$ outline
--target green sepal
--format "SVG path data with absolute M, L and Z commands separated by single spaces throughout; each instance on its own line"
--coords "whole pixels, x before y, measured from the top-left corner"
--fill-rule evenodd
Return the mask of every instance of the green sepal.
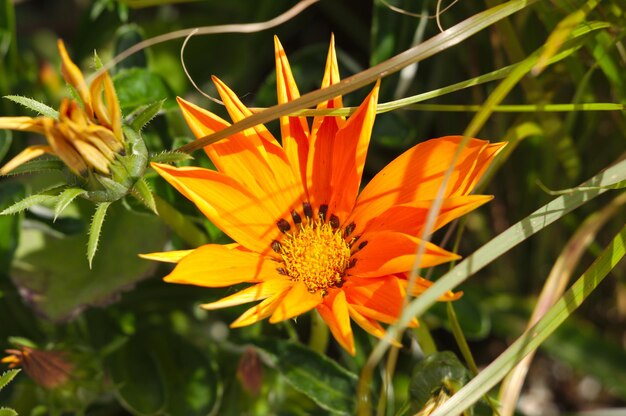
M 87 256 L 90 269 L 92 266 L 92 262 L 94 257 L 97 250 L 99 240 L 102 227 L 107 210 L 112 202 L 103 202 L 98 205 L 92 219 L 89 230 L 89 237 L 87 247 Z
M 140 178 L 135 184 L 131 190 L 131 194 L 137 199 L 141 202 L 149 209 L 157 215 L 158 215 L 154 196 L 149 186 L 144 178 Z
M 1 210 L 0 215 L 5 215 L 16 214 L 21 212 L 35 205 L 44 204 L 52 204 L 57 200 L 57 196 L 50 195 L 46 193 L 41 193 L 29 196 L 11 205 L 2 211 Z
M 58 119 L 59 115 L 58 111 L 52 108 L 45 104 L 31 98 L 17 95 L 8 95 L 3 97 L 36 112 L 41 115 L 55 119 Z
M 150 158 L 150 162 L 171 164 L 193 159 L 193 158 L 190 154 L 181 152 L 173 151 L 165 151 L 157 154 L 153 154 Z
M 162 108 L 165 101 L 165 99 L 146 105 L 142 106 L 131 114 L 127 119 L 132 121 L 129 122 L 129 127 L 138 132 L 144 128 L 153 118 L 157 116 L 159 112 Z
M 1 407 L 0 410 L 0 416 L 16 416 L 19 414 L 14 410 L 10 408 L 2 407 Z
M 5 176 L 12 176 L 22 174 L 28 174 L 45 171 L 61 171 L 65 169 L 66 165 L 59 159 L 38 159 L 29 161 L 17 167 L 4 175 Z
M 88 192 L 86 190 L 79 188 L 67 188 L 58 196 L 58 200 L 55 206 L 54 213 L 54 217 L 53 221 L 55 221 L 60 214 L 75 198 L 83 194 L 85 194 Z
M 0 377 L 0 391 L 10 383 L 21 370 L 19 369 L 11 369 L 3 373 Z

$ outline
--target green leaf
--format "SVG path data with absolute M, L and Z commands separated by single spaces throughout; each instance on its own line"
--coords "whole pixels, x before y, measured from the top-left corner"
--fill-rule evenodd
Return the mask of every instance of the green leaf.
M 14 410 L 9 408 L 3 407 L 1 407 L 0 410 L 0 416 L 16 416 L 19 414 Z
M 66 188 L 58 197 L 57 203 L 55 204 L 54 217 L 54 222 L 60 214 L 75 198 L 87 192 L 86 190 L 79 188 Z
M 157 217 L 134 213 L 126 209 L 120 204 L 112 204 L 107 213 L 107 218 L 102 228 L 97 256 L 93 260 L 91 270 L 83 253 L 88 241 L 87 232 L 66 236 L 56 236 L 37 228 L 23 229 L 11 271 L 12 280 L 23 293 L 37 294 L 29 298 L 30 306 L 36 310 L 38 314 L 53 321 L 67 320 L 88 306 L 107 304 L 122 290 L 127 290 L 139 281 L 145 279 L 154 267 L 154 263 L 139 258 L 137 254 L 158 251 L 162 251 L 167 235 L 166 229 Z M 90 218 L 93 213 L 93 204 L 80 198 L 73 203 L 81 218 Z
M 98 205 L 92 219 L 89 230 L 89 237 L 87 247 L 87 257 L 89 262 L 89 266 L 91 269 L 93 258 L 97 250 L 101 232 L 102 227 L 106 213 L 111 203 L 112 202 L 103 202 Z
M 444 351 L 430 354 L 417 364 L 413 370 L 409 390 L 409 395 L 411 402 L 411 406 L 414 412 L 421 410 L 431 398 L 438 396 L 442 390 L 445 395 L 450 395 L 457 391 L 470 380 L 471 374 L 467 368 L 459 361 L 455 354 L 449 351 Z
M 1 390 L 7 386 L 21 370 L 19 369 L 11 369 L 3 373 L 0 377 L 0 390 Z
M 155 198 L 149 186 L 144 178 L 140 178 L 135 184 L 131 191 L 133 195 L 149 209 L 154 213 L 158 215 L 155 202 Z
M 273 365 L 285 378 L 290 385 L 310 398 L 322 408 L 333 413 L 349 415 L 354 413 L 356 406 L 356 388 L 357 376 L 323 355 L 301 345 L 285 341 L 271 340 L 266 341 L 255 341 L 254 345 L 269 355 Z
M 116 89 L 122 110 L 125 111 L 132 110 L 138 107 L 153 104 L 158 101 L 161 101 L 172 95 L 169 89 L 162 78 L 158 75 L 146 69 L 138 68 L 133 68 L 120 71 L 114 79 Z
M 159 363 L 151 347 L 147 345 L 142 336 L 136 335 L 130 338 L 128 342 L 111 354 L 105 362 L 117 395 L 121 402 L 129 411 L 145 415 L 154 415 L 160 413 L 166 405 L 166 389 L 162 373 L 159 367 Z
M 57 159 L 35 159 L 27 162 L 17 167 L 11 171 L 4 175 L 7 176 L 11 176 L 21 174 L 27 174 L 39 172 L 43 171 L 64 170 L 66 166 L 61 160 Z
M 114 56 L 117 56 L 145 39 L 142 28 L 135 24 L 127 24 L 120 27 L 115 33 L 114 48 Z M 121 61 L 115 66 L 119 69 L 129 69 L 134 67 L 145 68 L 148 66 L 148 57 L 149 49 L 143 49 Z M 124 3 L 118 3 L 120 6 Z
M 45 194 L 41 194 L 32 195 L 21 200 L 11 205 L 0 212 L 0 215 L 6 215 L 15 214 L 23 211 L 33 206 L 42 204 L 46 205 L 54 203 L 58 197 L 51 195 Z
M 169 164 L 176 163 L 188 160 L 193 159 L 193 157 L 186 153 L 174 151 L 165 151 L 160 153 L 152 155 L 150 159 L 151 162 L 160 163 L 165 163 Z
M 128 118 L 133 120 L 130 122 L 130 126 L 133 130 L 138 131 L 142 130 L 154 117 L 156 117 L 161 110 L 165 101 L 164 99 L 142 107 L 137 110 Z
M 0 275 L 7 273 L 14 253 L 17 247 L 20 232 L 21 216 L 0 216 L 0 243 Z M 25 191 L 23 185 L 13 182 L 4 181 L 0 183 L 0 209 L 5 208 L 17 199 L 23 198 Z
M 3 98 L 8 99 L 38 113 L 38 114 L 55 119 L 58 119 L 59 115 L 57 111 L 43 103 L 27 97 L 15 95 L 8 95 Z

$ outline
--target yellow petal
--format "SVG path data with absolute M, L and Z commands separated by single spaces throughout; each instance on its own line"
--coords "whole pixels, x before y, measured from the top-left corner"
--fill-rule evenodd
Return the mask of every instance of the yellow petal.
M 330 330 L 337 342 L 349 353 L 354 356 L 356 352 L 354 342 L 353 333 L 351 328 L 349 312 L 345 294 L 342 290 L 338 289 L 329 291 L 322 304 L 318 305 L 317 309 L 320 314 L 329 327 Z
M 299 315 L 309 311 L 321 303 L 323 299 L 320 293 L 309 293 L 305 284 L 301 282 L 296 282 L 284 297 L 273 313 L 270 319 L 270 323 L 276 323 Z
M 350 316 L 362 329 L 380 339 L 381 339 L 385 336 L 386 332 L 385 330 L 376 320 L 368 318 L 359 313 L 355 308 L 348 304 Z M 394 339 L 390 343 L 396 347 L 401 348 L 402 344 Z
M 17 167 L 29 161 L 46 153 L 53 154 L 55 153 L 50 146 L 44 145 L 34 145 L 28 147 L 21 152 L 4 165 L 0 170 L 0 175 L 4 175 L 8 173 Z
M 283 292 L 294 284 L 288 279 L 282 279 L 278 278 L 263 282 L 247 288 L 236 293 L 214 302 L 201 305 L 202 308 L 209 310 L 217 309 L 234 306 L 246 303 L 262 300 Z
M 28 117 L 0 117 L 0 129 L 23 131 L 36 132 L 34 133 L 44 134 L 43 117 L 34 118 Z
M 51 120 L 44 122 L 45 134 L 55 154 L 77 175 L 84 176 L 89 169 L 82 157 L 73 146 L 69 143 L 67 138 L 63 135 Z
M 165 252 L 157 252 L 153 253 L 139 254 L 139 257 L 149 260 L 171 263 L 177 263 L 185 257 L 193 252 L 195 250 L 177 250 Z
M 208 244 L 197 248 L 179 260 L 177 265 L 171 273 L 163 279 L 167 282 L 183 284 L 189 284 L 207 287 L 225 287 L 246 282 L 253 283 L 282 277 L 277 270 L 277 263 L 272 259 L 243 249 L 239 247 L 232 247 L 215 244 Z
M 152 163 L 152 167 L 172 185 L 195 204 L 213 223 L 237 242 L 251 250 L 261 253 L 270 252 L 272 241 L 280 239 L 282 235 L 276 225 L 277 218 L 286 213 L 278 213 L 274 210 L 273 205 L 266 205 L 266 201 L 260 201 L 252 194 L 233 179 L 217 172 L 199 168 L 190 167 L 176 168 L 168 165 Z
M 106 72 L 94 79 L 90 87 L 90 92 L 92 100 L 92 105 L 99 124 L 106 126 L 114 132 L 114 136 L 119 142 L 123 142 L 121 126 L 121 111 L 113 83 L 108 73 Z M 103 99 L 103 91 L 104 95 L 105 103 Z
M 415 237 L 399 232 L 384 232 L 364 233 L 356 244 L 360 245 L 366 243 L 362 249 L 353 254 L 352 259 L 356 260 L 356 264 L 348 270 L 350 275 L 362 277 L 374 277 L 406 272 L 412 269 L 418 248 L 421 244 L 425 244 L 426 249 L 421 257 L 421 261 L 418 267 L 430 267 L 451 261 L 459 259 L 458 255 L 447 251 L 431 243 L 427 243 Z
M 230 325 L 231 328 L 241 327 L 253 324 L 271 315 L 289 290 L 288 288 L 286 290 L 264 300 L 260 303 L 249 309 Z
M 63 41 L 59 38 L 57 44 L 61 58 L 62 66 L 61 68 L 64 79 L 75 89 L 83 102 L 86 111 L 89 115 L 93 114 L 92 105 L 89 90 L 83 76 L 82 72 L 71 59 L 68 54 Z

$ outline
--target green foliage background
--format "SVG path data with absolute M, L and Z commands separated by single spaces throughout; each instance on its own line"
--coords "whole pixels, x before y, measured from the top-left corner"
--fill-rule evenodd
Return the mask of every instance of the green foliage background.
M 182 249 L 208 242 L 227 243 L 228 239 L 160 178 L 153 174 L 146 177 L 163 209 L 170 208 L 180 221 L 174 231 L 131 199 L 109 210 L 92 271 L 84 255 L 93 205 L 78 200 L 54 222 L 51 207 L 39 206 L 18 215 L 0 217 L 0 347 L 8 348 L 26 339 L 44 349 L 65 350 L 76 367 L 68 384 L 50 392 L 39 387 L 23 373 L 0 393 L 0 404 L 15 408 L 21 414 L 167 414 L 171 415 L 240 414 L 353 414 L 357 409 L 357 381 L 377 340 L 357 331 L 357 356 L 352 358 L 331 341 L 324 356 L 309 347 L 311 316 L 274 326 L 265 322 L 232 331 L 227 326 L 244 308 L 206 312 L 197 307 L 234 291 L 170 285 L 160 281 L 170 268 L 139 259 L 136 254 L 169 248 Z M 522 6 L 518 12 L 419 63 L 418 67 L 383 78 L 380 103 L 431 92 L 434 99 L 378 115 L 366 166 L 365 181 L 407 148 L 425 139 L 464 133 L 478 108 L 490 115 L 476 137 L 512 143 L 484 192 L 496 199 L 432 239 L 467 256 L 554 198 L 544 189 L 571 189 L 622 158 L 626 149 L 626 48 L 623 42 L 626 25 L 626 5 L 621 1 L 545 0 Z M 374 410 L 380 415 L 413 414 L 429 402 L 457 392 L 479 369 L 491 363 L 525 328 L 548 275 L 560 257 L 578 277 L 625 224 L 620 184 L 542 230 L 462 284 L 465 295 L 452 305 L 436 304 L 421 316 L 422 327 L 404 334 L 391 388 L 381 395 L 385 360 L 378 364 L 368 386 Z M 393 0 L 322 0 L 280 27 L 252 34 L 224 34 L 191 37 L 183 57 L 190 75 L 205 93 L 217 95 L 209 77 L 214 74 L 231 86 L 249 106 L 268 107 L 276 103 L 272 35 L 278 35 L 287 52 L 301 93 L 319 88 L 331 32 L 335 35 L 342 78 L 362 71 L 438 34 L 435 1 Z M 15 2 L 0 0 L 0 95 L 18 94 L 34 98 L 55 107 L 67 91 L 60 76 L 55 40 L 61 36 L 82 68 L 89 74 L 95 49 L 103 62 L 142 39 L 184 28 L 268 20 L 295 4 L 290 1 L 56 0 Z M 537 388 L 549 396 L 539 408 L 574 413 L 587 408 L 626 407 L 626 280 L 617 256 L 606 268 L 610 275 L 542 345 L 529 372 L 525 400 L 537 400 Z M 226 117 L 225 111 L 193 90 L 180 63 L 181 38 L 146 49 L 117 65 L 112 72 L 124 114 L 163 99 L 163 110 L 142 133 L 151 153 L 157 154 L 193 141 L 174 101 L 178 95 Z M 567 49 L 569 56 L 522 75 L 501 103 L 525 108 L 488 107 L 499 81 L 461 88 L 447 95 L 436 90 L 524 61 L 542 46 L 547 58 Z M 0 208 L 63 180 L 63 176 L 50 173 L 0 178 Z M 458 2 L 440 14 L 440 25 L 446 29 L 500 2 Z M 4 163 L 35 139 L 29 135 L 0 131 L 0 162 Z M 497 387 L 468 412 L 489 415 L 498 404 Z M 34 114 L 10 101 L 0 100 L 0 116 Z M 346 106 L 359 104 L 368 88 L 344 96 Z M 211 166 L 202 152 L 194 152 L 193 165 Z M 543 111 L 548 104 L 571 104 L 559 112 Z M 573 111 L 582 103 L 594 104 L 597 111 Z M 573 27 L 588 31 L 568 43 Z M 433 280 L 446 273 L 447 266 L 434 270 Z M 536 414 L 520 401 L 519 413 Z M 571 255 L 576 244 L 585 247 L 580 256 Z M 584 232 L 591 221 L 598 230 Z M 275 120 L 267 125 L 276 133 Z

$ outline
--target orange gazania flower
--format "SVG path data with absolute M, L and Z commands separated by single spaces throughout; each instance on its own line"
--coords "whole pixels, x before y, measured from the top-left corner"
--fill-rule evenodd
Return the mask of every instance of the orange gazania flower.
M 122 131 L 122 115 L 111 76 L 106 72 L 95 78 L 91 84 L 87 85 L 82 73 L 76 64 L 71 60 L 62 40 L 58 40 L 57 44 L 61 58 L 63 76 L 66 82 L 73 87 L 82 101 L 82 105 L 75 100 L 63 99 L 60 105 L 58 119 L 43 116 L 35 117 L 0 117 L 0 129 L 35 132 L 46 136 L 48 145 L 33 145 L 26 148 L 0 169 L 0 175 L 7 174 L 17 167 L 35 158 L 47 153 L 59 157 L 72 172 L 80 176 L 87 176 L 90 171 L 95 171 L 105 175 L 109 175 L 109 164 L 115 160 L 117 155 L 124 152 L 124 137 Z
M 282 146 L 262 124 L 205 148 L 218 171 L 189 167 L 177 168 L 161 164 L 152 164 L 157 172 L 198 207 L 215 224 L 237 243 L 227 245 L 208 244 L 192 250 L 148 254 L 143 257 L 178 264 L 165 281 L 211 287 L 224 287 L 244 283 L 252 285 L 228 297 L 202 306 L 207 310 L 260 301 L 231 324 L 232 328 L 249 325 L 268 317 L 272 324 L 289 319 L 315 308 L 326 322 L 337 341 L 351 354 L 355 353 L 351 319 L 368 332 L 378 337 L 385 335 L 381 323 L 393 323 L 399 316 L 407 285 L 406 273 L 412 268 L 418 246 L 426 244 L 419 267 L 428 267 L 458 259 L 457 255 L 419 239 L 429 209 L 461 139 L 457 137 L 445 137 L 420 143 L 402 154 L 375 176 L 359 195 L 360 183 L 376 110 L 379 83 L 350 118 L 323 116 L 314 117 L 311 127 L 305 117 L 281 117 Z M 455 165 L 436 224 L 437 228 L 489 201 L 492 196 L 468 195 L 503 145 L 472 139 L 463 150 Z M 215 115 L 179 98 L 181 109 L 192 131 L 198 138 L 223 129 L 230 124 Z M 275 38 L 278 101 L 283 104 L 300 96 L 282 46 Z M 213 79 L 232 120 L 237 121 L 252 114 L 220 79 Z M 333 40 L 331 40 L 322 88 L 340 81 Z M 411 294 L 418 295 L 431 286 L 429 281 L 420 278 Z M 341 96 L 320 104 L 318 108 L 342 108 Z M 458 295 L 448 293 L 443 300 L 454 300 Z

